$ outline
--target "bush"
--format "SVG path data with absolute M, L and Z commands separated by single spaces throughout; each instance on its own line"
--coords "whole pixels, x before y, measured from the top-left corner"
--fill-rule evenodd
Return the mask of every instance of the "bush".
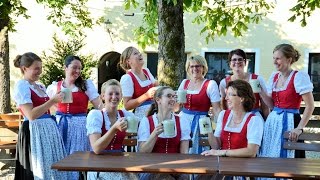
M 53 39 L 54 45 L 54 49 L 50 49 L 50 56 L 45 51 L 41 57 L 43 61 L 43 72 L 41 78 L 40 76 L 40 80 L 46 87 L 54 81 L 58 81 L 63 79 L 64 75 L 64 59 L 69 55 L 76 55 L 80 57 L 82 61 L 83 68 L 81 72 L 81 76 L 85 79 L 90 78 L 92 68 L 97 66 L 98 61 L 95 59 L 93 59 L 93 55 L 91 54 L 85 56 L 81 55 L 78 55 L 80 50 L 85 46 L 83 39 L 73 39 L 65 41 L 59 40 L 56 34 L 54 34 Z

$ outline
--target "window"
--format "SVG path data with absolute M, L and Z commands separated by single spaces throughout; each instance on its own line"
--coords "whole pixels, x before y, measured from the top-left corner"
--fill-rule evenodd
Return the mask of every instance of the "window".
M 229 67 L 228 62 L 228 52 L 205 52 L 205 57 L 207 61 L 208 65 L 208 72 L 206 76 L 207 79 L 212 79 L 216 81 L 219 86 L 220 81 L 227 75 L 233 74 Z M 247 72 L 254 73 L 255 65 L 255 59 L 256 53 L 254 52 L 246 52 L 247 58 Z
M 309 56 L 309 65 L 308 72 L 311 78 L 311 80 L 313 84 L 314 88 L 313 90 L 314 100 L 319 101 L 320 99 L 320 64 L 320 53 L 310 53 Z
M 147 53 L 147 67 L 150 71 L 152 75 L 156 78 L 157 78 L 157 73 L 158 57 L 158 53 Z

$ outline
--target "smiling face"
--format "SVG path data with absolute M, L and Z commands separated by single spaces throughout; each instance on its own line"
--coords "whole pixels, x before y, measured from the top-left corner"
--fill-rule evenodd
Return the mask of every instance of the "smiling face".
M 233 54 L 230 60 L 230 64 L 229 65 L 232 71 L 235 72 L 244 72 L 244 69 L 246 65 L 246 59 L 245 61 L 244 57 L 241 56 L 236 54 Z
M 142 55 L 136 48 L 132 48 L 132 52 L 128 59 L 126 60 L 127 64 L 132 68 L 130 69 L 137 67 L 142 67 L 144 65 L 144 61 Z
M 38 81 L 42 72 L 42 62 L 40 61 L 35 61 L 31 64 L 32 65 L 28 67 L 24 66 L 22 67 L 24 74 L 24 78 L 31 82 L 33 82 Z
M 122 98 L 121 89 L 118 85 L 110 85 L 106 87 L 105 91 L 102 95 L 102 99 L 103 98 L 105 102 L 105 106 L 108 108 L 117 108 Z
M 65 67 L 65 72 L 66 78 L 67 78 L 74 81 L 81 75 L 82 66 L 81 61 L 75 59 L 73 60 L 72 60 L 70 64 Z
M 173 111 L 175 103 L 176 103 L 176 93 L 170 88 L 166 88 L 168 89 L 164 89 L 161 96 L 156 98 L 156 102 L 157 102 L 159 110 L 160 109 L 167 109 L 171 111 Z
M 290 68 L 292 60 L 292 58 L 286 58 L 282 52 L 278 50 L 273 53 L 273 59 L 276 70 L 281 71 L 279 72 L 284 72 L 288 70 Z
M 203 76 L 204 72 L 204 66 L 199 63 L 195 61 L 190 61 L 189 66 L 189 71 L 188 69 L 189 73 L 187 73 L 191 76 L 189 77 L 195 78 L 199 78 Z
M 238 96 L 237 91 L 237 90 L 232 87 L 227 88 L 226 97 L 228 108 L 232 110 L 233 109 L 237 109 L 242 108 L 242 103 L 244 98 Z

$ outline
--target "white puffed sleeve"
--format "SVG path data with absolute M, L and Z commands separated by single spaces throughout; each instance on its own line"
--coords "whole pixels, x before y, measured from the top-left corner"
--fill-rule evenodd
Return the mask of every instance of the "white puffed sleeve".
M 262 76 L 259 75 L 257 78 L 260 83 L 261 87 L 264 92 L 268 92 L 267 89 L 266 83 L 265 82 Z
M 225 78 L 221 80 L 219 85 L 219 89 L 221 98 L 225 98 L 226 96 L 226 79 Z
M 87 79 L 86 81 L 86 85 L 87 89 L 85 93 L 87 93 L 85 94 L 89 97 L 89 101 L 91 101 L 97 98 L 98 97 L 99 97 L 98 91 L 97 90 L 92 81 L 93 80 Z
M 90 111 L 87 116 L 86 127 L 87 131 L 87 135 L 94 134 L 94 133 L 101 134 L 102 132 L 101 130 L 103 122 L 103 118 L 101 110 L 98 110 L 94 109 Z
M 143 117 L 143 118 L 140 122 L 137 135 L 138 135 L 138 142 L 143 142 L 147 141 L 150 136 L 150 128 L 149 121 L 147 117 Z
M 52 84 L 48 86 L 47 90 L 46 91 L 47 95 L 51 98 L 56 94 L 57 90 L 57 84 L 59 84 L 55 81 L 53 82 L 52 83 Z
M 180 118 L 180 122 L 181 136 L 181 141 L 184 140 L 190 140 L 191 138 L 190 134 L 191 132 L 191 128 L 188 121 L 186 119 L 182 118 Z
M 274 84 L 273 79 L 274 81 L 274 78 L 277 73 L 278 72 L 273 72 L 270 77 L 268 81 L 267 90 L 269 96 L 271 96 L 273 90 Z
M 180 84 L 178 90 L 184 90 L 184 87 L 187 79 L 184 79 Z
M 214 134 L 215 137 L 219 137 L 221 136 L 222 128 L 222 124 L 224 115 L 226 111 L 224 110 L 220 112 L 217 120 L 216 128 Z
M 295 76 L 294 81 L 294 85 L 296 92 L 302 95 L 306 93 L 312 92 L 313 90 L 313 85 L 310 79 L 310 77 L 307 73 L 300 71 L 298 71 Z
M 217 84 L 214 80 L 210 80 L 210 81 L 207 88 L 206 92 L 209 98 L 210 98 L 210 102 L 220 102 L 221 97 L 220 96 L 219 89 Z
M 130 75 L 126 74 L 122 76 L 120 80 L 121 87 L 122 91 L 123 97 L 132 97 L 134 92 L 134 87 L 132 79 Z
M 19 80 L 16 84 L 14 90 L 14 94 L 13 96 L 15 103 L 16 101 L 17 107 L 23 104 L 33 103 L 32 102 L 31 97 L 31 93 L 30 86 L 29 82 L 25 80 Z
M 259 116 L 252 116 L 250 121 L 247 126 L 247 136 L 248 144 L 255 144 L 260 146 L 261 144 L 263 134 L 264 124 L 264 123 L 263 119 Z

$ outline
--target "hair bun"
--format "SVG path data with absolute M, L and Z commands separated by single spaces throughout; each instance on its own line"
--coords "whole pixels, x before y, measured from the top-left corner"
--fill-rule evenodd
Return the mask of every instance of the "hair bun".
M 22 55 L 17 55 L 15 59 L 13 60 L 14 64 L 15 67 L 20 68 L 21 60 Z

